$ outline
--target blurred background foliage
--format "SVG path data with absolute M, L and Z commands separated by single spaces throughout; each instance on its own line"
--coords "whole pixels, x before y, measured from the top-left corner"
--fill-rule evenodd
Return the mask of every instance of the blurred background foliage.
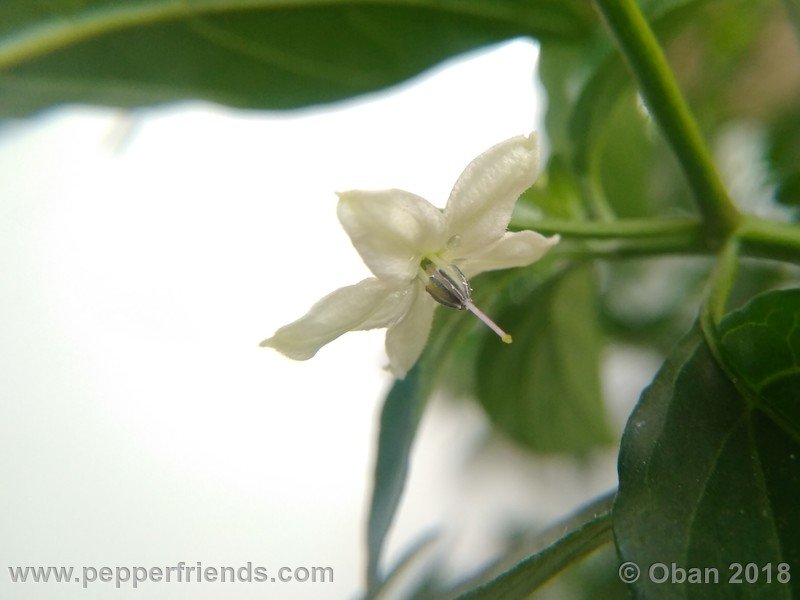
M 534 452 L 573 452 L 579 455 L 610 442 L 599 381 L 604 354 L 625 343 L 664 357 L 695 320 L 713 261 L 700 251 L 690 256 L 632 257 L 624 255 L 583 265 L 582 251 L 589 243 L 567 239 L 547 261 L 516 277 L 503 292 L 483 300 L 481 289 L 502 287 L 501 276 L 489 275 L 475 281 L 476 295 L 500 321 L 514 324 L 515 349 L 501 352 L 486 331 L 474 330 L 476 350 L 470 353 L 461 344 L 455 358 L 464 362 L 447 380 L 461 391 L 473 372 L 475 394 L 497 427 Z M 800 163 L 800 57 L 797 32 L 782 2 L 749 1 L 651 3 L 651 13 L 670 61 L 740 207 L 764 216 L 779 214 L 795 220 Z M 542 41 L 539 71 L 549 99 L 546 120 L 551 153 L 545 172 L 522 200 L 516 213 L 527 225 L 534 219 L 566 220 L 663 217 L 680 218 L 694 215 L 690 190 L 671 151 L 647 111 L 623 65 L 598 23 L 580 39 Z M 739 306 L 759 292 L 796 283 L 798 274 L 790 266 L 768 261 L 744 261 L 731 298 L 731 307 Z M 581 365 L 573 371 L 562 362 Z

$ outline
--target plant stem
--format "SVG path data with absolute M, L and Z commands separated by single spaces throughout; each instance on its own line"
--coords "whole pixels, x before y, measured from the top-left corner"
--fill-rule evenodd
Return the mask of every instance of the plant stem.
M 739 239 L 733 238 L 727 243 L 719 254 L 717 262 L 709 280 L 705 298 L 700 313 L 700 328 L 706 343 L 718 366 L 725 372 L 729 379 L 741 392 L 744 397 L 748 397 L 749 393 L 734 370 L 730 368 L 721 350 L 719 342 L 718 325 L 724 316 L 730 292 L 738 269 L 739 255 Z
M 730 291 L 738 268 L 739 250 L 739 243 L 737 239 L 731 239 L 723 248 L 719 254 L 716 264 L 709 281 L 701 317 L 701 323 L 706 334 L 711 332 L 724 315 Z
M 597 241 L 580 242 L 574 245 L 566 245 L 550 252 L 557 252 L 558 256 L 574 259 L 599 259 L 603 260 L 626 259 L 633 259 L 656 256 L 674 255 L 697 256 L 708 255 L 710 251 L 699 237 L 694 243 L 684 238 L 664 238 L 651 240 Z
M 567 240 L 584 240 L 591 243 L 562 249 L 564 254 L 580 257 L 615 257 L 620 258 L 641 255 L 688 253 L 708 253 L 714 249 L 705 244 L 703 224 L 695 219 L 682 218 L 666 219 L 625 219 L 613 221 L 580 221 L 576 220 L 538 219 L 525 216 L 514 218 L 510 226 L 514 230 L 531 229 L 543 234 L 559 234 Z M 767 220 L 743 214 L 741 225 L 733 232 L 732 237 L 739 241 L 741 254 L 745 256 L 774 259 L 800 264 L 800 225 Z
M 635 0 L 594 0 L 607 25 L 634 74 L 649 110 L 655 117 L 676 154 L 689 182 L 706 226 L 707 241 L 711 247 L 718 247 L 736 227 L 742 216 L 732 203 L 722 182 L 699 130 L 679 89 L 661 48 Z
M 557 233 L 567 238 L 620 239 L 665 237 L 684 236 L 698 237 L 702 231 L 702 223 L 694 219 L 627 219 L 611 221 L 582 221 L 520 218 L 512 220 L 512 229 L 524 229 L 529 228 L 544 234 L 553 234 Z
M 581 185 L 582 197 L 590 215 L 595 219 L 602 221 L 611 221 L 616 218 L 613 210 L 607 200 L 604 192 L 599 182 L 599 175 L 595 172 L 597 169 L 597 160 L 594 159 L 591 169 L 592 172 L 581 177 Z
M 748 255 L 765 257 L 788 261 L 800 265 L 800 225 L 765 220 L 755 217 L 747 216 L 736 234 L 741 241 L 743 249 Z

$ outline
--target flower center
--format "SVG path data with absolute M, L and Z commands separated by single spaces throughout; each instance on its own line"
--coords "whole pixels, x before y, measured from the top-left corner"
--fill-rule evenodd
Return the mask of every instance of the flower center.
M 438 302 L 446 306 L 460 310 L 469 310 L 496 333 L 504 343 L 512 343 L 512 337 L 498 326 L 484 313 L 473 304 L 471 297 L 472 288 L 468 280 L 461 270 L 456 265 L 437 262 L 425 257 L 420 264 L 421 278 L 425 283 L 425 290 Z

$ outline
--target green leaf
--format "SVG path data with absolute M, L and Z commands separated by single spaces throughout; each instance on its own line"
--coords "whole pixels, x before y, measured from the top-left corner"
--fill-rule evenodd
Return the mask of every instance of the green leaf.
M 790 598 L 800 594 L 800 579 L 793 576 L 800 568 L 800 513 L 797 509 L 800 487 L 800 419 L 797 371 L 800 352 L 800 289 L 764 294 L 720 322 L 717 346 L 725 361 L 725 369 L 720 368 L 698 331 L 694 331 L 680 344 L 642 396 L 626 427 L 619 460 L 620 488 L 614 508 L 614 533 L 622 560 L 637 562 L 643 572 L 634 589 L 642 597 L 717 597 Z M 719 584 L 655 583 L 648 579 L 647 570 L 652 563 L 675 564 L 681 568 L 718 568 Z M 731 563 L 772 565 L 772 583 L 767 582 L 765 571 L 760 570 L 755 583 L 728 584 Z M 790 565 L 793 577 L 790 585 L 777 583 L 775 576 L 781 562 Z
M 767 133 L 767 149 L 766 156 L 772 177 L 776 184 L 775 199 L 780 203 L 791 206 L 800 206 L 800 110 L 795 109 L 770 123 Z
M 538 178 L 534 185 L 523 193 L 515 208 L 512 224 L 516 218 L 528 223 L 543 218 L 550 218 L 570 220 L 584 217 L 584 210 L 582 204 L 580 185 L 570 170 L 563 157 L 555 155 L 550 158 L 547 168 Z
M 423 535 L 409 547 L 375 587 L 369 590 L 368 597 L 372 599 L 383 598 L 393 598 L 398 597 L 398 589 L 406 589 L 409 585 L 409 580 L 418 585 L 425 585 L 425 575 L 429 575 L 433 565 L 420 565 L 426 555 L 431 553 L 432 548 L 439 539 L 438 533 L 430 532 Z M 418 581 L 412 581 L 415 576 Z
M 409 456 L 416 433 L 426 397 L 422 384 L 421 371 L 423 366 L 419 363 L 402 379 L 395 382 L 385 400 L 380 417 L 380 427 L 372 495 L 367 528 L 367 589 L 372 591 L 382 582 L 379 570 L 384 543 L 402 495 L 409 468 Z
M 745 310 L 737 311 L 726 318 L 721 328 L 719 345 L 727 366 L 736 379 L 736 385 L 752 406 L 764 412 L 800 445 L 800 288 L 761 295 L 750 302 Z
M 795 30 L 795 34 L 800 38 L 800 0 L 784 0 L 784 4 L 786 8 L 789 18 Z
M 545 120 L 548 138 L 553 155 L 561 155 L 571 163 L 573 147 L 569 126 L 578 96 L 597 67 L 598 57 L 598 46 L 605 49 L 599 53 L 601 56 L 610 52 L 611 46 L 605 37 L 598 39 L 596 35 L 570 43 L 564 43 L 558 40 L 550 42 L 542 42 L 539 60 L 539 74 L 547 96 L 547 109 Z
M 526 558 L 498 576 L 458 596 L 459 600 L 493 600 L 499 598 L 506 600 L 525 599 L 539 587 L 561 571 L 611 540 L 611 505 L 613 494 L 604 497 L 591 505 L 591 516 L 559 539 L 542 550 Z
M 40 4 L 25 0 L 5 0 L 0 6 L 0 116 L 18 116 L 59 103 L 82 102 L 130 107 L 193 98 L 250 108 L 282 109 L 338 100 L 398 83 L 449 57 L 480 47 L 523 35 L 568 39 L 581 35 L 596 19 L 587 4 L 573 0 L 494 0 L 384 0 L 378 3 L 359 0 L 159 0 L 144 2 L 137 0 L 55 0 Z
M 616 549 L 613 544 L 605 544 L 578 562 L 574 563 L 540 587 L 534 594 L 530 596 L 528 600 L 560 600 L 566 598 L 570 600 L 630 600 L 630 592 L 627 586 L 618 577 L 619 561 Z
M 601 312 L 604 331 L 616 340 L 654 350 L 662 356 L 666 356 L 694 321 L 701 304 L 711 264 L 705 257 L 676 259 L 672 257 L 651 258 L 622 261 L 610 261 L 599 265 Z
M 566 452 L 581 454 L 612 441 L 603 405 L 599 376 L 599 359 L 602 343 L 598 327 L 594 280 L 591 270 L 585 267 L 570 270 L 564 275 L 537 287 L 530 293 L 511 302 L 505 311 L 497 315 L 500 324 L 510 329 L 514 339 L 514 344 L 505 345 L 491 335 L 485 338 L 479 355 L 477 367 L 479 400 L 495 425 L 501 430 L 534 451 L 547 453 Z
M 448 351 L 457 345 L 456 340 L 462 340 L 470 324 L 468 320 L 456 318 L 466 315 L 440 308 L 435 313 L 433 328 L 423 355 L 403 380 L 395 381 L 384 402 L 381 413 L 372 493 L 367 528 L 367 588 L 368 596 L 375 594 L 387 583 L 387 578 L 379 571 L 385 541 L 400 502 L 409 470 L 410 455 L 418 426 L 428 398 L 434 386 L 441 378 L 441 370 L 447 366 Z
M 542 44 L 540 63 L 540 74 L 548 96 L 547 129 L 555 152 L 570 157 L 579 172 L 585 172 L 589 167 L 590 156 L 595 150 L 595 144 L 601 132 L 609 126 L 608 117 L 623 93 L 635 91 L 634 82 L 621 58 L 604 32 L 596 31 L 576 41 L 556 39 Z M 663 38 L 670 38 L 687 23 L 691 23 L 694 16 L 704 3 L 702 0 L 656 0 L 642 6 L 656 32 Z

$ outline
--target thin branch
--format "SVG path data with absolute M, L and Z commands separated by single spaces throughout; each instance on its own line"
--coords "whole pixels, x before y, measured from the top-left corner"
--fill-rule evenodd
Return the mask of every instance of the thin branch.
M 698 128 L 680 91 L 664 54 L 635 0 L 594 0 L 607 25 L 634 74 L 649 110 L 661 126 L 681 165 L 693 190 L 696 202 L 702 214 L 708 233 L 707 241 L 712 247 L 721 245 L 739 223 L 741 215 L 731 201 Z
M 515 218 L 512 222 L 512 229 L 531 229 L 544 234 L 559 234 L 566 238 L 599 239 L 623 239 L 686 236 L 697 236 L 701 234 L 702 228 L 702 223 L 695 219 L 625 219 L 610 221 L 587 221 L 522 218 Z

